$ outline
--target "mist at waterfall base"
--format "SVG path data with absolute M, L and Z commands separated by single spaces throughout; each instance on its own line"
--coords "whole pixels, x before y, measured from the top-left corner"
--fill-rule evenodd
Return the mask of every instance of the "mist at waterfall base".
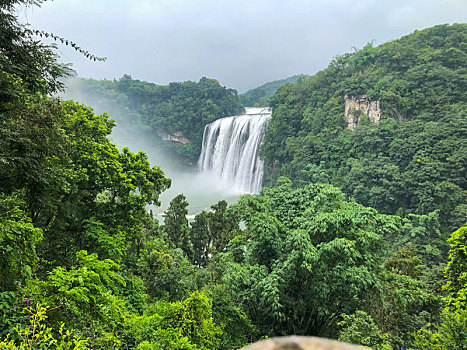
M 117 124 L 109 138 L 119 148 L 128 147 L 132 152 L 145 151 L 152 166 L 159 166 L 168 178 L 172 179 L 172 186 L 160 195 L 161 206 L 157 207 L 153 205 L 148 206 L 148 210 L 152 210 L 153 214 L 161 221 L 163 212 L 167 209 L 172 199 L 179 194 L 183 193 L 186 197 L 189 204 L 188 211 L 190 217 L 204 210 L 209 210 L 211 205 L 215 204 L 220 200 L 225 200 L 230 203 L 234 203 L 241 195 L 250 192 L 234 186 L 230 180 L 221 176 L 216 171 L 207 169 L 200 172 L 197 167 L 188 167 L 168 153 L 166 148 L 156 135 L 151 132 L 136 132 L 127 126 L 132 123 L 122 113 L 118 106 L 101 103 L 93 96 L 88 94 L 71 80 L 67 82 L 67 93 L 61 97 L 65 99 L 73 99 L 92 107 L 97 114 L 108 112 L 110 117 L 117 120 Z
M 162 208 L 154 208 L 159 215 L 165 210 L 172 197 L 180 193 L 185 195 L 189 204 L 189 215 L 192 216 L 204 210 L 208 210 L 211 205 L 223 199 L 230 203 L 235 201 L 244 193 L 258 193 L 261 189 L 264 165 L 258 154 L 260 145 L 268 123 L 271 117 L 271 108 L 247 108 L 244 115 L 221 118 L 207 125 L 204 132 L 202 150 L 199 158 L 197 170 L 185 171 L 176 170 L 171 176 L 171 167 L 167 167 L 167 175 L 173 179 L 172 187 L 161 195 Z
M 169 206 L 171 200 L 176 196 L 180 194 L 184 194 L 189 204 L 188 209 L 188 215 L 192 217 L 204 210 L 209 210 L 211 205 L 215 204 L 220 200 L 225 200 L 229 203 L 234 203 L 244 193 L 233 189 L 229 184 L 223 181 L 213 174 L 209 173 L 200 173 L 197 168 L 191 168 L 179 163 L 167 154 L 166 150 L 154 140 L 143 137 L 136 137 L 123 131 L 117 126 L 112 134 L 110 138 L 119 148 L 124 147 L 128 147 L 132 152 L 145 151 L 152 166 L 159 166 L 164 172 L 165 176 L 172 180 L 171 187 L 160 194 L 159 198 L 161 206 L 149 205 L 147 208 L 152 211 L 155 216 L 159 221 L 163 222 L 163 213 Z
M 153 139 L 147 140 L 143 137 L 130 137 L 133 135 L 125 135 L 125 130 L 117 128 L 111 137 L 117 145 L 123 144 L 134 151 L 143 150 L 147 153 L 151 164 L 160 166 L 168 177 L 172 179 L 172 186 L 160 195 L 161 207 L 148 206 L 160 221 L 163 213 L 167 209 L 171 201 L 176 195 L 183 193 L 186 197 L 189 204 L 188 213 L 190 218 L 204 210 L 209 210 L 210 206 L 222 199 L 230 203 L 235 202 L 242 194 L 251 193 L 258 193 L 261 189 L 264 164 L 257 154 L 268 123 L 271 117 L 271 110 L 267 108 L 247 108 L 244 115 L 221 118 L 207 125 L 204 132 L 202 149 L 199 159 L 197 168 L 188 168 L 176 163 L 166 155 L 162 147 Z
M 233 188 L 230 183 L 223 180 L 211 172 L 200 172 L 197 167 L 189 167 L 183 164 L 168 153 L 156 136 L 151 137 L 146 133 L 137 135 L 123 127 L 117 125 L 114 129 L 110 137 L 111 141 L 115 143 L 119 148 L 127 147 L 133 152 L 144 151 L 148 156 L 151 166 L 159 166 L 164 172 L 165 176 L 172 180 L 171 187 L 160 194 L 159 198 L 161 206 L 149 205 L 148 207 L 159 221 L 163 222 L 163 213 L 169 206 L 171 200 L 176 196 L 180 194 L 184 194 L 189 204 L 188 209 L 188 214 L 190 218 L 204 210 L 209 210 L 211 205 L 215 204 L 220 200 L 225 200 L 229 203 L 235 203 L 244 192 Z

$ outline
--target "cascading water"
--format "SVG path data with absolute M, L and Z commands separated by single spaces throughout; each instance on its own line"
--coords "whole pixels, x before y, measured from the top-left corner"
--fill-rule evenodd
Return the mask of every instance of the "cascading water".
M 258 154 L 260 145 L 266 130 L 267 125 L 271 117 L 271 108 L 247 108 L 244 115 L 235 116 L 219 119 L 207 125 L 204 131 L 202 149 L 198 163 L 199 172 L 212 173 L 223 181 L 230 185 L 233 190 L 242 193 L 258 193 L 261 189 L 264 165 Z

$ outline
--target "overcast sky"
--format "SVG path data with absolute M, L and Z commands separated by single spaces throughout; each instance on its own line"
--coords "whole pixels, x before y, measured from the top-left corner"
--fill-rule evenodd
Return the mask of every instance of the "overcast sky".
M 467 22 L 467 0 L 222 0 L 57 0 L 45 2 L 41 8 L 20 8 L 19 13 L 36 29 L 42 29 L 71 40 L 95 55 L 108 57 L 106 62 L 91 62 L 64 46 L 59 47 L 64 61 L 72 63 L 79 76 L 100 79 L 118 78 L 129 73 L 133 78 L 163 84 L 173 81 L 198 80 L 204 76 L 217 79 L 222 85 L 238 89 L 241 93 L 269 81 L 280 79 L 297 74 L 312 74 L 326 67 L 333 57 L 363 46 L 373 40 L 378 44 L 395 39 L 416 30 L 443 23 Z

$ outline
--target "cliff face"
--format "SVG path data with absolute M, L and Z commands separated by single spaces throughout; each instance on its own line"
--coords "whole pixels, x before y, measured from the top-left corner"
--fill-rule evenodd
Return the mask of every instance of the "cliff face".
M 345 99 L 345 116 L 348 124 L 347 129 L 354 129 L 356 125 L 358 125 L 361 120 L 363 115 L 368 116 L 370 122 L 379 123 L 381 116 L 381 112 L 380 105 L 379 101 L 371 101 L 366 95 L 354 96 L 349 97 L 346 94 Z
M 179 132 L 175 132 L 172 134 L 164 133 L 160 133 L 159 136 L 165 141 L 169 141 L 177 143 L 184 144 L 188 143 L 191 140 L 189 140 L 183 136 L 182 132 L 178 131 Z

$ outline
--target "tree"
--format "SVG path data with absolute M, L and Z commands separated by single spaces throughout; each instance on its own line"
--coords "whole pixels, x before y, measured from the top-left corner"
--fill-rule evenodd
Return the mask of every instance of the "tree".
M 415 341 L 414 348 L 408 350 L 430 350 L 451 349 L 462 350 L 466 348 L 467 340 L 467 311 L 464 309 L 451 310 L 445 309 L 442 315 L 441 323 L 435 326 L 435 333 L 425 329 L 420 329 L 415 335 Z
M 444 288 L 448 291 L 447 302 L 449 306 L 463 309 L 467 308 L 467 248 L 467 226 L 465 226 L 460 228 L 452 234 L 449 240 L 451 247 L 449 254 L 449 261 L 445 271 L 447 282 Z
M 159 167 L 151 167 L 145 153 L 141 152 L 135 154 L 125 148 L 121 151 L 107 139 L 115 123 L 105 114 L 95 115 L 91 108 L 69 101 L 63 103 L 60 124 L 62 136 L 59 143 L 62 150 L 58 155 L 45 155 L 44 159 L 53 161 L 47 169 L 51 170 L 55 181 L 46 181 L 39 173 L 37 179 L 45 182 L 38 194 L 27 200 L 35 224 L 39 227 L 48 228 L 43 232 L 46 238 L 40 250 L 43 256 L 59 264 L 73 264 L 76 252 L 85 249 L 91 251 L 95 249 L 105 257 L 111 257 L 117 261 L 121 260 L 128 245 L 135 242 L 143 227 L 142 223 L 147 215 L 145 205 L 158 202 L 158 195 L 171 184 Z M 68 235 L 62 235 L 65 228 Z M 95 244 L 100 240 L 100 246 Z
M 123 300 L 116 295 L 119 284 L 124 285 L 125 281 L 119 273 L 120 266 L 110 259 L 99 260 L 97 254 L 89 254 L 85 251 L 81 251 L 76 254 L 78 263 L 70 269 L 62 267 L 57 267 L 48 273 L 47 281 L 36 280 L 31 283 L 28 297 L 47 305 L 53 305 L 54 312 L 50 311 L 48 317 L 52 323 L 59 326 L 63 322 L 76 329 L 81 329 L 83 334 L 90 338 L 90 343 L 93 347 L 103 341 L 102 336 L 106 337 L 119 330 L 123 323 L 124 318 L 127 312 Z
M 164 223 L 163 229 L 173 247 L 181 248 L 187 255 L 190 259 L 192 256 L 192 247 L 189 238 L 189 228 L 188 221 L 186 217 L 188 213 L 187 207 L 189 205 L 184 194 L 179 194 L 171 200 L 168 208 L 165 212 Z
M 218 349 L 237 349 L 247 345 L 255 340 L 258 332 L 242 308 L 235 303 L 229 287 L 225 285 L 219 284 L 210 288 L 208 296 L 212 301 L 213 322 L 219 326 L 222 332 L 218 337 L 220 339 L 220 343 Z
M 190 238 L 193 248 L 193 263 L 204 268 L 213 254 L 225 251 L 227 245 L 230 241 L 239 231 L 239 226 L 238 222 L 232 213 L 227 210 L 227 203 L 224 199 L 211 206 L 211 211 L 207 212 L 204 211 L 197 215 L 191 225 Z
M 36 252 L 36 245 L 42 238 L 42 230 L 34 227 L 21 207 L 25 204 L 16 197 L 7 197 L 0 194 L 0 292 L 13 291 L 35 275 L 35 270 L 38 259 Z
M 190 238 L 193 248 L 193 263 L 198 266 L 203 267 L 208 263 L 211 252 L 211 245 L 212 243 L 209 230 L 209 216 L 207 212 L 203 211 L 201 213 L 196 215 L 193 222 L 191 223 Z
M 27 98 L 23 97 L 17 101 L 18 107 L 8 110 L 1 122 L 0 135 L 0 191 L 9 196 L 19 191 L 26 204 L 26 211 L 35 226 L 44 230 L 45 239 L 38 250 L 42 257 L 60 264 L 72 264 L 76 252 L 82 249 L 95 250 L 103 256 L 118 260 L 122 259 L 127 245 L 136 240 L 142 228 L 142 222 L 147 214 L 145 208 L 146 204 L 158 203 L 158 195 L 170 185 L 170 180 L 165 178 L 160 168 L 150 166 L 146 155 L 142 152 L 134 154 L 127 149 L 120 151 L 107 139 L 115 123 L 106 114 L 95 115 L 90 108 L 70 101 L 64 102 L 35 97 Z M 19 85 L 19 91 L 24 92 L 24 87 Z M 96 245 L 98 238 L 102 244 Z M 62 234 L 66 228 L 67 235 Z
M 150 248 L 142 252 L 141 257 L 138 262 L 138 270 L 145 284 L 147 293 L 154 300 L 161 300 L 175 301 L 180 300 L 185 297 L 190 292 L 196 289 L 192 277 L 195 268 L 190 262 L 182 250 L 178 248 L 169 248 L 163 240 L 157 239 Z
M 467 227 L 465 226 L 455 231 L 451 236 L 449 240 L 451 247 L 449 254 L 449 261 L 445 271 L 446 281 L 444 288 L 448 293 L 445 300 L 447 306 L 442 313 L 440 322 L 429 329 L 427 327 L 419 329 L 415 336 L 414 349 L 420 350 L 425 349 L 431 350 L 444 349 L 465 349 L 467 342 L 467 312 L 466 303 L 467 287 L 466 272 L 467 252 L 466 248 L 467 238 Z
M 59 83 L 59 78 L 67 74 L 66 67 L 60 66 L 57 62 L 57 56 L 54 51 L 54 46 L 46 45 L 37 40 L 33 39 L 33 32 L 23 25 L 19 23 L 17 17 L 13 14 L 14 8 L 17 4 L 28 5 L 39 5 L 44 1 L 26 0 L 8 0 L 2 2 L 0 6 L 0 50 L 1 54 L 0 65 L 1 71 L 3 72 L 1 81 L 3 86 L 5 74 L 11 74 L 21 79 L 29 91 L 44 94 L 53 93 L 63 87 L 63 83 Z M 5 102 L 11 99 L 12 95 L 3 94 L 1 102 Z
M 315 184 L 302 188 L 294 189 L 290 180 L 282 179 L 278 187 L 264 189 L 264 197 L 243 196 L 235 207 L 240 218 L 245 221 L 246 229 L 245 262 L 232 264 L 223 281 L 232 286 L 236 297 L 263 334 L 273 335 L 294 334 L 329 336 L 335 332 L 334 328 L 342 313 L 352 313 L 369 299 L 374 288 L 378 288 L 380 282 L 379 269 L 382 253 L 382 237 L 398 230 L 397 219 L 379 214 L 373 209 L 364 207 L 352 202 L 346 202 L 341 192 L 332 186 Z
M 0 340 L 0 349 L 9 350 L 36 349 L 78 350 L 85 350 L 90 349 L 87 345 L 88 339 L 82 339 L 71 332 L 69 330 L 65 331 L 63 322 L 60 326 L 58 331 L 46 326 L 45 321 L 47 317 L 48 308 L 41 305 L 37 304 L 35 308 L 31 307 L 27 307 L 25 311 L 29 312 L 29 326 L 18 326 L 15 330 L 20 341 L 16 342 L 9 339 L 10 334 L 7 335 L 5 340 Z
M 389 334 L 382 334 L 370 315 L 363 311 L 357 310 L 353 315 L 343 315 L 343 320 L 337 324 L 342 327 L 339 337 L 339 340 L 344 342 L 366 346 L 376 350 L 393 350 L 388 340 L 389 338 Z
M 395 254 L 394 254 L 386 259 L 385 268 L 395 273 L 408 276 L 417 279 L 420 275 L 422 267 L 422 263 L 421 259 L 417 257 L 415 248 L 413 244 L 410 243 L 400 248 Z
M 38 93 L 42 95 L 50 94 L 64 89 L 64 85 L 60 78 L 69 75 L 71 69 L 66 65 L 57 63 L 58 56 L 55 52 L 57 45 L 45 45 L 36 37 L 49 37 L 58 42 L 68 45 L 88 58 L 95 61 L 101 61 L 106 59 L 104 58 L 96 57 L 70 41 L 53 34 L 38 30 L 32 30 L 26 25 L 20 23 L 15 15 L 15 6 L 19 5 L 32 6 L 39 6 L 46 0 L 6 0 L 1 2 L 0 7 L 0 70 L 2 74 L 0 78 L 0 86 L 5 83 L 4 79 L 5 75 L 12 75 L 22 80 L 27 90 L 33 93 Z M 0 103 L 9 101 L 14 95 L 9 94 L 8 90 L 4 90 L 0 97 Z
M 186 349 L 192 350 L 217 349 L 219 344 L 217 337 L 220 333 L 220 329 L 213 323 L 212 316 L 212 302 L 205 294 L 197 292 L 193 292 L 185 299 L 181 301 L 170 303 L 160 301 L 152 305 L 149 311 L 145 315 L 137 317 L 133 317 L 129 320 L 128 329 L 126 333 L 126 343 L 129 349 L 158 349 L 162 348 L 167 350 Z

